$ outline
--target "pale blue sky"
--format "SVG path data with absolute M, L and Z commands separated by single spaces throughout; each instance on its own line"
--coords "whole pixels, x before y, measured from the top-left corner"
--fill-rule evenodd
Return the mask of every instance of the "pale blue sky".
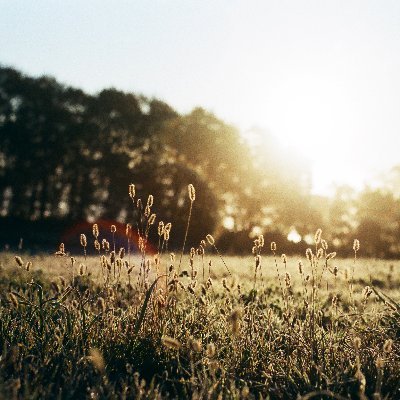
M 198 105 L 205 107 L 245 131 L 253 125 L 264 127 L 284 145 L 292 147 L 310 159 L 314 176 L 315 192 L 323 193 L 328 191 L 333 181 L 359 186 L 376 174 L 400 162 L 400 1 L 375 0 L 315 1 L 169 0 L 117 1 L 29 0 L 0 0 L 0 63 L 13 66 L 33 75 L 50 74 L 63 82 L 94 92 L 110 86 L 163 99 L 183 113 Z

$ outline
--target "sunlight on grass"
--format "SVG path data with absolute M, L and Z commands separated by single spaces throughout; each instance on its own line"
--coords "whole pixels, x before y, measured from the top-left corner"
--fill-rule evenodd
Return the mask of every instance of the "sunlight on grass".
M 172 225 L 159 221 L 157 229 L 158 245 L 154 254 L 148 254 L 147 249 L 150 233 L 157 217 L 152 213 L 153 199 L 150 195 L 145 207 L 139 202 L 132 201 L 137 210 L 137 253 L 132 252 L 132 227 L 128 224 L 125 232 L 128 246 L 116 249 L 114 237 L 118 227 L 111 224 L 112 242 L 102 238 L 104 234 L 97 224 L 93 225 L 94 242 L 84 234 L 80 235 L 82 255 L 70 255 L 63 242 L 54 256 L 1 253 L 0 258 L 0 283 L 2 289 L 0 322 L 8 328 L 0 330 L 4 357 L 0 367 L 1 393 L 9 398 L 17 398 L 22 391 L 29 398 L 54 398 L 56 393 L 69 398 L 177 398 L 297 398 L 397 398 L 400 375 L 398 332 L 400 325 L 400 305 L 394 300 L 399 294 L 400 277 L 392 262 L 359 258 L 362 247 L 355 239 L 352 258 L 340 259 L 331 251 L 320 229 L 315 234 L 313 244 L 301 258 L 281 254 L 275 242 L 268 243 L 262 234 L 255 237 L 251 255 L 243 257 L 225 256 L 218 251 L 218 242 L 209 234 L 197 246 L 176 256 L 167 249 Z M 195 206 L 194 188 L 189 186 L 190 206 Z M 129 193 L 134 201 L 135 191 L 131 185 Z M 291 231 L 291 239 L 297 239 L 296 231 Z

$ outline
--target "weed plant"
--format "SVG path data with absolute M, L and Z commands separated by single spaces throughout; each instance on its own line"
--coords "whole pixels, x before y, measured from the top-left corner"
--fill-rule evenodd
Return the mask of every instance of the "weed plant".
M 153 195 L 144 202 L 137 198 L 133 183 L 129 190 L 137 219 L 125 226 L 126 247 L 116 248 L 116 226 L 112 225 L 106 234 L 93 224 L 93 239 L 81 234 L 82 257 L 70 257 L 63 243 L 53 257 L 41 261 L 51 266 L 42 269 L 39 261 L 26 261 L 22 255 L 3 255 L 0 271 L 1 300 L 0 307 L 0 394 L 7 399 L 152 399 L 159 398 L 202 399 L 400 399 L 400 304 L 385 292 L 386 285 L 397 295 L 399 282 L 393 272 L 379 288 L 367 275 L 356 281 L 360 243 L 354 240 L 354 258 L 348 269 L 338 266 L 335 252 L 329 252 L 321 230 L 316 231 L 314 247 L 307 250 L 305 258 L 291 265 L 285 254 L 279 255 L 275 242 L 266 245 L 262 235 L 254 240 L 251 257 L 232 267 L 218 250 L 216 238 L 209 235 L 186 254 L 185 247 L 196 193 L 192 185 L 188 186 L 189 214 L 181 252 L 177 257 L 167 249 L 172 227 L 169 222 L 159 221 L 152 211 Z M 157 229 L 158 245 L 153 255 L 149 251 L 149 231 Z

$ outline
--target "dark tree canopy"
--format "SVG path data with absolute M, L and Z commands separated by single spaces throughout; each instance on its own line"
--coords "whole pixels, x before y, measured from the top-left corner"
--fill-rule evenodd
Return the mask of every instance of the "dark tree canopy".
M 346 188 L 339 188 L 335 197 L 329 200 L 310 195 L 310 173 L 305 162 L 295 154 L 283 150 L 264 132 L 254 129 L 253 136 L 258 139 L 253 144 L 246 142 L 238 130 L 199 106 L 183 116 L 163 101 L 110 88 L 93 95 L 61 84 L 53 78 L 46 76 L 36 78 L 27 76 L 12 68 L 0 67 L 0 217 L 12 227 L 12 221 L 36 221 L 44 226 L 46 221 L 60 221 L 60 226 L 101 219 L 127 222 L 132 219 L 134 210 L 127 192 L 129 183 L 136 183 L 138 195 L 145 199 L 151 193 L 155 199 L 154 209 L 158 218 L 173 224 L 172 246 L 178 247 L 182 242 L 189 205 L 187 185 L 192 182 L 197 192 L 188 239 L 188 246 L 196 245 L 208 232 L 220 237 L 225 249 L 238 252 L 250 248 L 250 237 L 255 227 L 276 240 L 286 240 L 288 232 L 294 229 L 304 238 L 311 235 L 321 226 L 337 248 L 350 248 L 355 236 L 365 243 L 366 255 L 397 256 L 400 252 L 397 240 L 399 235 L 400 207 L 398 193 L 399 168 L 393 168 L 381 191 L 368 189 L 358 196 Z M 302 242 L 292 246 L 294 251 L 303 251 L 309 244 Z M 1 246 L 8 240 L 7 234 L 0 237 Z

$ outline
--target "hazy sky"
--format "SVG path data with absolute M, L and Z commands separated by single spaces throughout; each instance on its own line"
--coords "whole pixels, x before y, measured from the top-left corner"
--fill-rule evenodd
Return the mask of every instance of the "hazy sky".
M 376 174 L 400 163 L 400 1 L 366 0 L 325 1 L 179 0 L 106 1 L 40 0 L 0 0 L 0 63 L 18 68 L 29 74 L 51 74 L 63 82 L 94 92 L 110 86 L 161 98 L 181 112 L 186 112 L 198 105 L 215 112 L 218 116 L 236 125 L 244 132 L 252 126 L 262 127 L 286 146 L 292 147 L 311 161 L 315 192 L 326 193 L 333 181 L 360 186 Z

